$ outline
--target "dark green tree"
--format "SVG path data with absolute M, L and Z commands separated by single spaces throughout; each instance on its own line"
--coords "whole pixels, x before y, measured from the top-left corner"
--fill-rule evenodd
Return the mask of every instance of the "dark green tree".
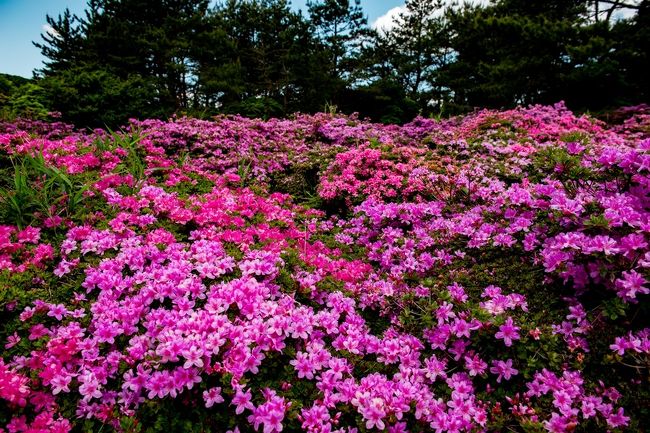
M 578 1 L 503 0 L 487 7 L 465 6 L 459 9 L 449 9 L 446 15 L 449 25 L 450 45 L 454 53 L 454 61 L 442 67 L 438 75 L 439 85 L 449 87 L 452 103 L 461 108 L 480 107 L 509 107 L 517 104 L 546 103 L 558 102 L 563 96 L 560 91 L 562 80 L 572 69 L 569 48 L 577 43 L 579 25 L 583 17 L 584 10 Z
M 44 90 L 36 81 L 17 76 L 5 74 L 0 74 L 0 120 L 12 120 L 18 118 L 24 118 L 46 120 L 50 118 L 50 113 L 49 104 Z
M 614 42 L 614 50 L 611 54 L 619 67 L 613 73 L 624 77 L 625 91 L 620 92 L 624 95 L 624 100 L 619 102 L 626 104 L 650 103 L 650 80 L 648 80 L 648 72 L 650 68 L 650 1 L 644 0 L 637 4 L 636 13 L 631 19 L 618 22 L 612 26 L 611 32 Z
M 50 28 L 37 45 L 47 60 L 30 87 L 0 82 L 0 101 L 3 113 L 61 111 L 64 119 L 85 126 L 118 126 L 132 117 L 166 117 L 174 113 L 209 116 L 219 113 L 237 113 L 252 116 L 283 116 L 297 111 L 308 112 L 322 111 L 327 104 L 382 121 L 406 121 L 414 114 L 452 113 L 479 107 L 511 107 L 518 104 L 551 103 L 563 100 L 577 110 L 596 110 L 648 101 L 648 49 L 650 45 L 648 0 L 494 0 L 486 6 L 450 4 L 441 0 L 410 0 L 390 31 L 370 30 L 358 0 L 309 0 L 307 17 L 292 9 L 288 0 L 222 0 L 210 10 L 210 0 L 89 0 L 83 18 L 65 11 L 55 18 L 46 17 Z M 619 19 L 622 11 L 635 13 L 629 19 Z
M 246 85 L 243 67 L 238 51 L 237 39 L 231 36 L 232 16 L 221 10 L 219 12 L 210 14 L 206 19 L 206 23 L 197 34 L 197 42 L 192 48 L 192 57 L 196 60 L 194 95 L 193 106 L 197 115 L 214 115 L 226 107 L 239 103 L 242 95 L 245 91 Z
M 84 54 L 83 45 L 84 36 L 82 32 L 82 22 L 77 16 L 73 14 L 66 8 L 63 13 L 56 17 L 46 16 L 48 30 L 41 35 L 43 41 L 39 43 L 34 42 L 34 45 L 41 50 L 41 53 L 45 59 L 44 63 L 45 67 L 39 71 L 42 75 L 49 76 L 65 70 L 85 60 L 83 57 Z
M 353 79 L 355 70 L 357 66 L 357 60 L 363 45 L 369 35 L 369 30 L 367 26 L 367 20 L 360 5 L 360 0 L 322 0 L 316 1 L 308 0 L 307 4 L 311 23 L 317 36 L 327 48 L 330 59 L 329 63 L 333 77 L 349 81 Z
M 169 112 L 186 109 L 188 105 L 189 78 L 192 73 L 192 60 L 189 56 L 190 48 L 194 41 L 194 36 L 208 10 L 208 0 L 90 0 L 86 18 L 83 22 L 83 29 L 85 36 L 85 48 L 91 54 L 93 62 L 103 63 L 119 77 L 126 79 L 132 75 L 139 76 L 153 84 L 156 90 L 156 102 Z
M 395 20 L 391 29 L 378 34 L 377 49 L 384 49 L 386 59 L 380 59 L 391 73 L 395 80 L 401 84 L 409 98 L 420 103 L 422 109 L 426 109 L 427 105 L 435 95 L 441 92 L 435 79 L 435 74 L 438 69 L 450 61 L 450 52 L 446 30 L 446 23 L 443 17 L 445 4 L 442 0 L 408 0 L 405 5 L 405 9 Z
M 300 13 L 293 11 L 286 0 L 256 0 L 252 1 L 230 0 L 215 9 L 201 45 L 208 48 L 197 54 L 198 64 L 198 93 L 211 104 L 211 110 L 217 109 L 223 111 L 258 116 L 284 115 L 296 111 L 313 111 L 319 109 L 315 105 L 326 97 L 318 92 L 323 91 L 327 80 L 323 73 L 322 63 L 324 48 L 312 34 L 309 24 Z
M 647 69 L 647 23 L 643 23 L 643 11 L 647 2 L 596 2 L 580 0 L 499 0 L 486 7 L 467 6 L 459 9 L 450 9 L 446 15 L 449 25 L 450 44 L 454 54 L 454 61 L 441 68 L 437 78 L 439 84 L 449 89 L 451 106 L 461 110 L 477 107 L 510 107 L 518 104 L 549 103 L 565 100 L 571 108 L 578 110 L 600 110 L 627 104 L 648 101 L 647 80 L 642 78 L 644 61 Z M 637 12 L 633 19 L 624 20 L 613 19 L 621 8 Z
M 45 67 L 37 73 L 44 78 L 43 85 L 49 93 L 55 109 L 62 112 L 66 120 L 98 127 L 107 121 L 121 123 L 132 117 L 163 117 L 188 108 L 193 65 L 189 54 L 196 31 L 207 11 L 208 0 L 89 0 L 85 17 L 79 18 L 66 11 L 56 19 L 47 17 L 52 30 L 43 35 L 43 42 L 36 44 L 46 58 Z M 106 111 L 107 101 L 122 100 L 125 94 L 131 94 L 132 102 Z M 101 118 L 95 117 L 97 113 L 105 113 Z

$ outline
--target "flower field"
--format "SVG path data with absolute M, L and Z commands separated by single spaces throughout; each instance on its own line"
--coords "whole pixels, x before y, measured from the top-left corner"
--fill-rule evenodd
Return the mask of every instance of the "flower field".
M 265 121 L 226 116 L 210 121 L 187 119 L 134 121 L 121 131 L 78 131 L 67 125 L 20 121 L 0 127 L 0 432 L 120 431 L 125 432 L 431 432 L 548 432 L 646 431 L 650 423 L 650 114 L 645 108 L 623 113 L 616 125 L 574 115 L 561 105 L 483 112 L 446 120 L 417 119 L 403 126 L 373 124 L 350 117 L 323 114 Z

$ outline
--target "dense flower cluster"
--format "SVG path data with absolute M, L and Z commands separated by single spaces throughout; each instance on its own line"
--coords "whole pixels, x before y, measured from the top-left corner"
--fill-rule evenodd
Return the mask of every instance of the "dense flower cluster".
M 119 431 L 136 431 L 135 425 L 164 429 L 173 419 L 186 417 L 201 431 L 415 432 L 540 431 L 560 432 L 637 429 L 649 421 L 646 408 L 650 342 L 648 307 L 650 255 L 650 140 L 639 126 L 643 113 L 612 128 L 587 116 L 577 117 L 559 105 L 498 112 L 486 111 L 443 121 L 419 119 L 401 127 L 376 125 L 351 118 L 322 115 L 263 121 L 234 117 L 132 122 L 122 134 L 79 133 L 63 125 L 17 123 L 0 127 L 0 157 L 10 162 L 2 172 L 32 186 L 21 191 L 4 181 L 0 213 L 0 335 L 4 349 L 0 364 L 0 432 L 70 431 L 74 426 L 104 424 Z M 312 200 L 289 194 L 282 180 L 315 170 L 316 183 L 301 179 Z M 44 207 L 33 206 L 25 197 L 40 188 L 64 194 Z

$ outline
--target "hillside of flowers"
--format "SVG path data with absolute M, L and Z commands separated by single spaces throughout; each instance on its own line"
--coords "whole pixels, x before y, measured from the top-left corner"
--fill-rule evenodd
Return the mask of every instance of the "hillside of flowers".
M 503 111 L 485 111 L 446 120 L 418 119 L 404 126 L 374 124 L 351 117 L 324 114 L 266 121 L 235 117 L 133 121 L 120 130 L 77 130 L 66 124 L 18 121 L 0 127 L 0 432 L 311 432 L 644 432 L 650 424 L 650 108 L 622 109 L 611 123 L 573 114 L 560 104 Z

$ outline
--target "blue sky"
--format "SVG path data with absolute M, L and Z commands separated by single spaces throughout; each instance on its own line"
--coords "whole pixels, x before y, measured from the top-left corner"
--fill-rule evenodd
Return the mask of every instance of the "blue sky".
M 66 7 L 78 15 L 82 15 L 86 4 L 86 0 L 0 0 L 0 72 L 27 77 L 31 77 L 34 69 L 41 67 L 43 58 L 40 54 L 40 50 L 33 46 L 31 41 L 41 41 L 40 34 L 44 31 L 43 27 L 46 23 L 46 14 L 55 16 L 63 12 Z M 385 22 L 389 11 L 395 11 L 404 4 L 404 0 L 361 0 L 361 4 L 371 24 L 379 19 L 380 23 Z M 293 0 L 292 3 L 295 9 L 305 10 L 306 0 Z

